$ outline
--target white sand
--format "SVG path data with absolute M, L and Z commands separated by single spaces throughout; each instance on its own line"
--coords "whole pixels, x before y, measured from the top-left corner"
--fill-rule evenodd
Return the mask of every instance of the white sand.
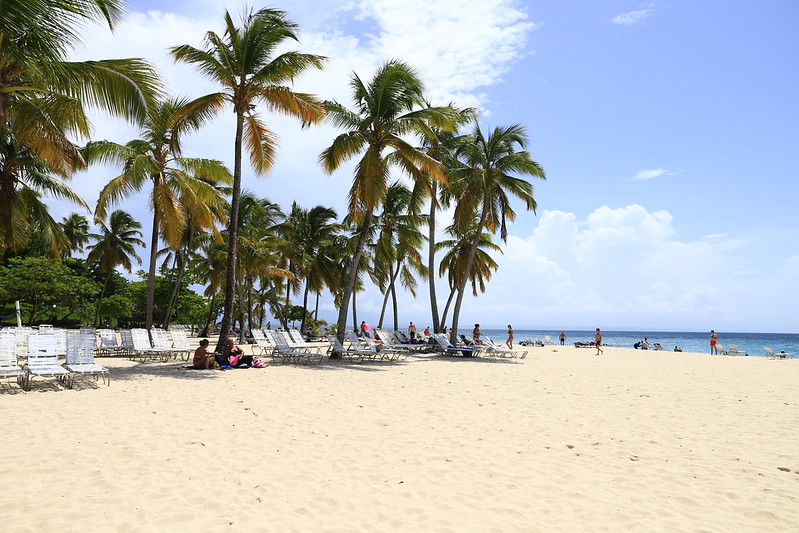
M 24 394 L 8 384 L 0 392 L 0 418 L 4 426 L 0 442 L 0 527 L 5 531 L 46 531 L 58 528 L 85 531 L 638 531 L 798 531 L 799 515 L 799 362 L 606 348 L 603 356 L 595 357 L 593 349 L 545 347 L 521 361 L 418 356 L 399 363 L 284 366 L 222 372 L 184 370 L 185 363 L 135 363 L 122 359 L 100 360 L 113 371 L 111 387 L 88 385 L 74 391 L 35 382 L 33 391 Z

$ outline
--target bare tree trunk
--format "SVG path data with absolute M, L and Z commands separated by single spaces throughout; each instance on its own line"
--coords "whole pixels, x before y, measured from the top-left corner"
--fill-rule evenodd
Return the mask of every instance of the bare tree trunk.
M 107 290 L 107 288 L 113 272 L 113 269 L 107 274 L 98 302 L 95 317 L 94 323 L 95 327 L 100 325 L 100 319 L 101 305 Z
M 244 109 L 236 109 L 236 135 L 234 145 L 234 171 L 231 201 L 231 209 L 228 232 L 229 239 L 228 248 L 224 309 L 219 338 L 215 351 L 222 352 L 229 336 L 232 319 L 234 299 L 238 230 L 241 187 L 242 159 L 242 139 L 244 115 Z
M 158 243 L 158 216 L 154 210 L 153 219 L 153 224 L 151 238 L 151 244 L 146 292 L 146 304 L 145 327 L 149 332 L 152 328 L 153 324 L 154 304 L 155 280 L 156 266 Z M 156 177 L 154 187 L 158 183 Z
M 449 308 L 456 293 L 457 288 L 452 288 L 449 295 L 439 323 L 443 333 L 443 329 L 446 324 L 446 318 Z
M 431 306 L 431 311 L 433 323 L 433 332 L 440 333 L 443 326 L 443 323 L 439 322 L 435 281 L 436 277 L 435 260 L 435 242 L 437 195 L 437 187 L 438 183 L 434 180 L 432 184 L 431 203 L 429 217 L 428 250 L 428 281 Z
M 367 240 L 367 235 L 372 219 L 372 213 L 368 212 L 365 216 L 360 229 L 359 239 L 348 271 L 347 282 L 342 293 L 337 324 L 337 330 L 336 334 L 340 342 L 343 342 L 346 328 L 347 316 L 348 309 L 355 285 L 361 256 Z M 340 354 L 333 354 L 334 358 L 340 358 Z

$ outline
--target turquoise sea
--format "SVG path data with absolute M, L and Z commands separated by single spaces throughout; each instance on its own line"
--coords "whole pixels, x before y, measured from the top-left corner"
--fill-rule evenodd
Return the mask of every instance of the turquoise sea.
M 710 353 L 709 332 L 608 331 L 603 331 L 603 344 L 611 346 L 632 348 L 635 343 L 647 338 L 651 349 L 655 342 L 659 342 L 666 350 L 673 350 L 676 346 L 687 352 Z M 799 334 L 761 333 L 741 333 L 717 331 L 719 344 L 725 347 L 731 344 L 736 345 L 740 351 L 745 352 L 752 356 L 765 356 L 763 348 L 768 347 L 778 352 L 782 350 L 799 358 Z M 527 337 L 544 339 L 547 334 L 556 345 L 561 331 L 545 330 L 514 329 L 514 342 L 517 343 Z M 566 330 L 566 343 L 570 345 L 578 341 L 594 341 L 594 330 Z M 506 341 L 507 329 L 483 329 L 483 334 L 490 336 L 495 342 Z

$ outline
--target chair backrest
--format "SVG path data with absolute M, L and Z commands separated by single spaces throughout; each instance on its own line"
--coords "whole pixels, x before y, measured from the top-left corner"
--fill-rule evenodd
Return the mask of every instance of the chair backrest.
M 264 333 L 261 329 L 253 328 L 251 332 L 253 337 L 256 341 L 263 340 L 265 339 Z
M 172 342 L 169 338 L 166 331 L 160 328 L 152 328 L 150 334 L 152 338 L 152 344 L 153 348 L 162 349 L 173 349 Z
M 132 346 L 134 350 L 151 350 L 152 346 L 146 329 L 140 328 L 135 328 L 130 331 L 131 335 Z
M 295 342 L 299 344 L 307 342 L 306 341 L 306 340 L 299 330 L 296 328 L 291 328 L 293 329 L 289 329 L 289 333 Z
M 275 336 L 276 331 L 270 330 L 261 330 L 265 340 L 267 346 L 272 347 L 276 347 L 277 343 Z
M 279 353 L 287 353 L 293 351 L 291 346 L 288 341 L 289 338 L 287 333 L 280 331 L 275 331 L 272 333 L 272 337 L 275 342 L 275 345 Z
M 120 332 L 121 344 L 123 348 L 130 349 L 136 349 L 133 341 L 133 334 L 132 330 L 121 330 Z
M 104 348 L 116 348 L 120 346 L 118 342 L 116 334 L 113 330 L 109 329 L 100 329 L 98 333 L 100 341 L 100 346 Z
M 449 342 L 445 334 L 441 333 L 440 333 L 433 336 L 436 341 L 439 345 L 441 347 L 446 350 L 447 349 L 453 348 L 453 347 Z
M 71 332 L 67 334 L 66 341 L 66 360 L 67 364 L 90 364 L 94 363 L 95 336 L 94 333 L 82 332 Z
M 58 350 L 55 335 L 51 334 L 33 334 L 28 336 L 28 354 L 27 365 L 31 367 L 41 366 L 58 365 Z
M 771 356 L 776 356 L 776 354 L 772 349 L 768 347 L 765 347 L 763 348 L 766 355 Z
M 173 343 L 174 348 L 181 350 L 189 350 L 192 348 L 189 343 L 187 338 L 185 329 L 170 329 L 170 333 Z
M 55 331 L 53 325 L 49 324 L 40 324 L 39 327 L 39 333 L 42 334 L 51 334 Z
M 550 336 L 549 335 L 545 335 L 544 338 L 544 342 L 547 344 L 552 344 L 552 341 Z
M 342 344 L 335 335 L 328 335 L 327 338 L 332 347 L 332 352 L 343 353 L 345 350 Z
M 16 344 L 16 332 L 9 330 L 0 331 L 0 368 L 17 367 Z

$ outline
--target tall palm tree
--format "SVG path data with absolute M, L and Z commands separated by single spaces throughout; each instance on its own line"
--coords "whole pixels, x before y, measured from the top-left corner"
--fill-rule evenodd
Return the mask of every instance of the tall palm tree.
M 119 209 L 110 214 L 108 225 L 99 221 L 100 233 L 89 236 L 97 241 L 92 247 L 86 259 L 87 264 L 95 264 L 99 272 L 105 274 L 105 279 L 97 306 L 94 323 L 96 325 L 100 323 L 100 309 L 110 280 L 116 268 L 120 266 L 128 272 L 132 272 L 132 258 L 141 264 L 141 259 L 136 252 L 136 246 L 144 246 L 144 242 L 139 238 L 143 235 L 139 231 L 142 226 L 127 213 Z
M 225 32 L 223 36 L 208 31 L 202 50 L 185 44 L 173 47 L 170 52 L 176 60 L 195 65 L 205 76 L 223 86 L 223 91 L 207 95 L 195 100 L 195 108 L 215 113 L 231 103 L 236 117 L 233 184 L 228 231 L 228 265 L 226 274 L 225 307 L 217 349 L 221 351 L 229 333 L 233 311 L 234 289 L 238 239 L 242 165 L 242 143 L 246 142 L 252 167 L 257 175 L 266 175 L 273 165 L 276 148 L 276 138 L 255 110 L 260 103 L 268 109 L 298 118 L 305 124 L 317 122 L 323 115 L 324 109 L 315 96 L 292 91 L 286 84 L 308 68 L 322 68 L 324 57 L 289 50 L 276 56 L 277 51 L 288 40 L 298 41 L 296 33 L 297 25 L 288 20 L 284 12 L 272 9 L 262 9 L 256 12 L 249 11 L 243 18 L 241 26 L 236 26 L 229 13 L 225 12 Z
M 153 215 L 147 283 L 146 314 L 145 323 L 148 330 L 152 328 L 155 296 L 155 281 L 159 235 L 173 249 L 178 248 L 186 227 L 189 212 L 196 227 L 209 229 L 214 228 L 218 218 L 215 214 L 221 200 L 215 187 L 219 184 L 229 184 L 231 180 L 229 171 L 221 161 L 182 157 L 182 139 L 186 134 L 199 128 L 208 117 L 199 113 L 187 113 L 188 99 L 171 98 L 151 106 L 139 138 L 122 145 L 108 141 L 96 141 L 88 143 L 82 152 L 87 162 L 109 162 L 123 165 L 123 171 L 101 190 L 94 216 L 100 220 L 104 218 L 108 208 L 151 183 L 150 205 Z
M 390 60 L 379 67 L 372 79 L 366 84 L 354 73 L 350 79 L 355 109 L 351 110 L 334 101 L 327 104 L 328 117 L 333 124 L 347 130 L 335 138 L 332 145 L 323 151 L 319 159 L 325 171 L 331 174 L 345 162 L 360 155 L 349 197 L 349 215 L 359 227 L 359 239 L 350 263 L 347 279 L 342 294 L 337 326 L 337 336 L 342 340 L 345 333 L 349 300 L 353 292 L 361 258 L 371 226 L 375 209 L 384 201 L 387 192 L 390 167 L 395 166 L 422 185 L 426 182 L 425 173 L 435 180 L 445 181 L 443 168 L 438 162 L 407 142 L 403 137 L 420 131 L 433 125 L 442 129 L 454 129 L 452 108 L 427 106 L 424 100 L 423 85 L 416 72 L 402 61 Z
M 523 126 L 515 124 L 507 127 L 496 127 L 487 138 L 477 124 L 472 134 L 463 136 L 459 139 L 456 153 L 458 165 L 450 170 L 451 187 L 459 199 L 455 209 L 454 218 L 456 229 L 459 234 L 465 234 L 468 227 L 474 224 L 475 215 L 480 216 L 468 252 L 467 261 L 459 280 L 450 336 L 452 343 L 456 341 L 460 310 L 469 276 L 472 270 L 481 236 L 485 229 L 494 234 L 498 229 L 503 242 L 507 237 L 506 221 L 515 220 L 515 211 L 511 208 L 509 195 L 515 196 L 524 202 L 526 209 L 535 212 L 536 204 L 531 183 L 510 174 L 520 174 L 545 179 L 545 173 L 540 164 L 533 160 L 531 154 L 525 150 L 528 138 Z
M 64 258 L 75 252 L 83 252 L 85 244 L 89 242 L 89 224 L 87 219 L 83 216 L 73 212 L 70 216 L 64 218 L 60 224 L 63 232 L 68 242 L 68 249 L 64 251 Z
M 47 224 L 47 231 L 52 233 L 55 222 L 48 216 L 32 217 L 47 213 L 47 207 L 39 198 L 41 194 L 70 200 L 86 208 L 85 203 L 64 182 L 85 165 L 71 137 L 89 138 L 90 126 L 86 106 L 102 108 L 116 115 L 135 121 L 143 120 L 148 103 L 160 92 L 160 83 L 151 65 L 140 59 L 132 59 L 71 62 L 65 60 L 72 49 L 81 43 L 80 30 L 89 23 L 104 20 L 111 27 L 121 19 L 124 3 L 120 0 L 3 0 L 0 5 L 0 159 L 0 253 L 19 250 L 28 241 L 33 223 Z

